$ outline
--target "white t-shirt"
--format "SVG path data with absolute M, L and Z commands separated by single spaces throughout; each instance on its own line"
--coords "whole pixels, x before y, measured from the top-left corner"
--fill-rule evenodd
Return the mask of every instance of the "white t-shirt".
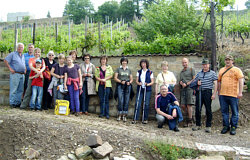
M 88 72 L 90 65 L 91 64 L 85 64 L 85 73 L 89 73 Z
M 142 70 L 141 76 L 142 88 L 145 88 L 146 72 L 149 70 L 147 69 L 146 71 Z M 154 78 L 153 71 L 150 76 L 151 79 Z M 139 77 L 139 72 L 137 72 L 136 76 Z

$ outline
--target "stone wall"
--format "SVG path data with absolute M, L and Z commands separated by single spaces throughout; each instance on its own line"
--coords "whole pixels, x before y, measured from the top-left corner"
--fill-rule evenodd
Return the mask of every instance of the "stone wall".
M 135 82 L 136 76 L 136 72 L 140 69 L 139 65 L 140 59 L 148 59 L 150 65 L 150 69 L 153 71 L 155 78 L 160 71 L 161 73 L 161 61 L 168 61 L 169 65 L 169 71 L 173 71 L 178 81 L 179 77 L 179 74 L 182 69 L 182 61 L 183 57 L 187 57 L 190 61 L 190 66 L 194 68 L 196 73 L 201 70 L 202 64 L 201 66 L 202 57 L 197 54 L 191 54 L 187 55 L 182 55 L 138 55 L 128 56 L 129 61 L 128 66 L 132 70 L 133 80 L 134 78 L 133 85 L 134 90 L 136 93 L 136 86 Z M 0 104 L 8 104 L 9 86 L 9 73 L 7 67 L 4 67 L 3 61 L 0 61 L 0 69 L 1 73 L 0 78 L 0 94 L 3 96 L 0 96 Z M 100 113 L 99 98 L 96 96 L 91 96 L 90 101 L 89 111 L 92 113 Z M 120 66 L 120 60 L 121 56 L 111 56 L 108 60 L 108 64 L 112 65 L 113 70 Z M 116 116 L 117 112 L 117 106 L 118 102 L 113 99 L 110 102 L 110 116 Z M 154 117 L 155 113 L 154 104 L 154 85 L 150 103 L 150 117 Z M 135 96 L 131 102 L 130 100 L 129 107 L 129 116 L 133 115 L 135 102 Z M 97 66 L 101 65 L 99 62 L 99 57 L 92 57 L 91 62 Z M 213 110 L 218 110 L 219 108 L 218 102 L 218 98 L 213 104 Z M 178 84 L 175 88 L 175 94 L 179 100 L 179 88 Z M 112 80 L 113 92 L 115 91 L 115 82 Z M 80 58 L 76 61 L 80 62 L 82 61 Z

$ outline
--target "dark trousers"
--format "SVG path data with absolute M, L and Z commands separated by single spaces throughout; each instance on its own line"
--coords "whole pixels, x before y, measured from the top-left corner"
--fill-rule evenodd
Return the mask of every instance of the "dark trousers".
M 48 91 L 48 87 L 51 81 L 48 80 L 44 78 L 43 91 L 43 106 L 42 104 L 44 110 L 45 109 L 52 108 L 52 97 L 49 93 Z
M 210 89 L 205 89 L 207 90 L 202 90 L 201 93 L 201 99 L 199 96 L 199 92 L 201 91 L 196 92 L 196 107 L 195 112 L 196 122 L 196 126 L 201 126 L 201 112 L 203 104 L 205 105 L 206 113 L 206 127 L 211 127 L 212 115 L 211 105 L 212 101 L 211 97 L 212 95 L 212 90 Z M 199 103 L 199 100 L 201 100 L 201 103 Z
M 80 112 L 88 112 L 89 102 L 90 97 L 89 96 L 88 94 L 87 81 L 84 81 L 82 91 L 83 89 L 83 93 L 81 94 L 80 101 Z

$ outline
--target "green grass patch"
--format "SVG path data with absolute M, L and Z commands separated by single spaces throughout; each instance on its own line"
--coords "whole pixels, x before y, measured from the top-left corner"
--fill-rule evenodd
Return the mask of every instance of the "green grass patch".
M 169 160 L 176 160 L 182 158 L 195 158 L 199 156 L 200 154 L 198 150 L 181 147 L 176 146 L 174 145 L 168 144 L 158 141 L 155 141 L 151 142 L 146 142 L 146 143 L 149 148 L 149 150 L 155 154 L 156 154 L 164 159 Z

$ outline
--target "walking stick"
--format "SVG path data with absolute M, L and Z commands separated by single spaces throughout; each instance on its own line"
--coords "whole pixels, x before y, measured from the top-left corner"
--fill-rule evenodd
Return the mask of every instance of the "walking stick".
M 141 90 L 141 86 L 139 87 L 139 91 L 138 95 L 136 108 L 135 108 L 134 121 L 136 121 L 136 116 L 138 111 L 138 107 L 139 101 Z
M 144 96 L 143 109 L 142 122 L 143 124 L 144 120 L 144 116 L 145 112 L 144 114 L 145 109 L 145 105 L 146 97 L 146 88 L 147 86 L 145 84 L 144 92 Z

